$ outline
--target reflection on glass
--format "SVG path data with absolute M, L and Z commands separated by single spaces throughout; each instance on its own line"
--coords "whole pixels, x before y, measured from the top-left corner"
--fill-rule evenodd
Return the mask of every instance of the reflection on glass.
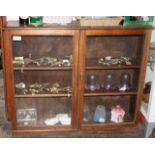
M 83 121 L 86 122 L 90 121 L 90 110 L 88 106 L 86 104 L 84 107 L 83 117 Z

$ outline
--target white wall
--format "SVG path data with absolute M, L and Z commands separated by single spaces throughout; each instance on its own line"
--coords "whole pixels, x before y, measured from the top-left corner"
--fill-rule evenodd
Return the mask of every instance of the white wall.
M 152 82 L 150 96 L 148 108 L 147 114 L 147 118 L 146 118 L 148 122 L 155 122 L 155 63 L 154 66 L 154 70 L 152 74 L 146 74 L 146 78 L 152 78 Z M 152 34 L 151 41 L 151 42 L 155 42 L 155 29 Z M 154 20 L 154 23 L 153 24 L 155 28 L 155 18 Z
M 155 42 L 155 29 L 152 34 L 151 41 L 151 42 Z
M 151 41 L 151 42 L 155 42 L 155 29 L 152 34 Z M 154 20 L 153 25 L 155 28 L 155 17 L 154 15 Z
M 18 20 L 19 18 L 19 16 L 7 16 L 7 20 Z

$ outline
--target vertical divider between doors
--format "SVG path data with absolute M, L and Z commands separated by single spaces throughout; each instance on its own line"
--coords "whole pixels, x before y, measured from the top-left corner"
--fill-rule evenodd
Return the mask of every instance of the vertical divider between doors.
M 73 67 L 72 72 L 73 72 L 72 75 L 72 86 L 73 90 L 72 97 L 72 103 L 73 103 L 72 107 L 73 105 L 72 110 L 72 127 L 73 129 L 77 128 L 77 119 L 78 107 L 77 109 L 78 105 L 78 91 L 77 93 L 78 89 L 78 61 L 79 55 L 78 57 L 79 53 L 79 32 L 76 30 L 75 30 L 73 42 L 73 64 L 72 69 Z
M 86 35 L 85 30 L 81 30 L 80 34 L 79 49 L 79 60 L 78 64 L 79 64 L 78 85 L 78 127 L 80 128 L 82 124 L 83 110 L 84 100 L 83 96 L 84 98 L 84 85 L 85 69 L 85 61 L 86 45 Z

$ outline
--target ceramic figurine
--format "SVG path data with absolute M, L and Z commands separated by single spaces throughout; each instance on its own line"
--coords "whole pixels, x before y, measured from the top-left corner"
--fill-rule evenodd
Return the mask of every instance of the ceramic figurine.
M 119 105 L 117 105 L 117 106 L 112 108 L 111 113 L 111 121 L 116 123 L 120 123 L 123 122 L 124 117 L 125 113 L 124 109 Z
M 21 90 L 26 88 L 26 84 L 22 82 L 16 84 L 16 88 L 21 89 Z
M 46 125 L 55 125 L 59 123 L 59 119 L 54 117 L 55 118 L 51 118 L 47 119 L 44 121 Z

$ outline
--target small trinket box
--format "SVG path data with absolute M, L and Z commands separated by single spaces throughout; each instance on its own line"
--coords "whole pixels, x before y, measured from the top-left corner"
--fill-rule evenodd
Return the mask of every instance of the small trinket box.
M 17 123 L 21 125 L 36 125 L 37 123 L 37 110 L 35 108 L 31 108 L 29 109 L 18 109 L 17 112 Z

